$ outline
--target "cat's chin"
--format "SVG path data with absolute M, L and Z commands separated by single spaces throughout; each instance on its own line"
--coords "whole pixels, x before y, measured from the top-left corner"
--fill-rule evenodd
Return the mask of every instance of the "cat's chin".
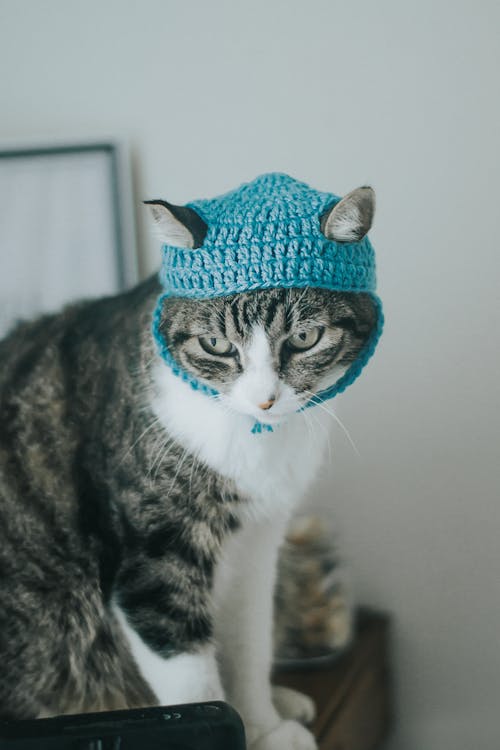
M 272 410 L 266 411 L 262 410 L 243 400 L 232 397 L 229 395 L 219 399 L 222 407 L 228 409 L 234 414 L 247 420 L 252 420 L 264 425 L 276 426 L 288 420 L 290 416 L 296 412 L 300 405 L 294 405 L 285 411 L 273 412 Z
M 291 414 L 286 414 L 272 417 L 271 415 L 265 417 L 260 414 L 255 414 L 257 415 L 252 415 L 257 421 L 264 425 L 275 426 L 282 424 L 287 421 Z
M 285 423 L 295 412 L 293 411 L 288 413 L 274 414 L 276 415 L 259 412 L 257 410 L 253 411 L 247 410 L 237 410 L 237 413 L 245 417 L 255 421 L 263 425 L 267 425 L 271 427 L 278 426 Z

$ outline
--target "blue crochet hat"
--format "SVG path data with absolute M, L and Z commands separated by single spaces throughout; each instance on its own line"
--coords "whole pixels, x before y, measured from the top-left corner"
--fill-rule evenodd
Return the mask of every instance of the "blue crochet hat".
M 327 239 L 320 227 L 320 218 L 341 200 L 337 195 L 318 191 L 284 174 L 273 173 L 263 175 L 224 195 L 211 199 L 193 201 L 187 205 L 208 225 L 201 247 L 192 248 L 164 245 L 160 278 L 165 291 L 158 301 L 153 323 L 153 332 L 161 355 L 174 372 L 196 388 L 213 395 L 218 392 L 199 381 L 181 368 L 172 356 L 160 331 L 162 303 L 166 297 L 185 297 L 195 299 L 208 299 L 220 296 L 271 288 L 294 288 L 313 287 L 345 292 L 365 292 L 370 294 L 377 308 L 378 316 L 376 327 L 360 355 L 341 378 L 311 400 L 306 406 L 331 398 L 342 391 L 356 379 L 374 351 L 383 327 L 382 305 L 375 293 L 376 280 L 374 250 L 367 236 L 356 242 L 341 242 Z

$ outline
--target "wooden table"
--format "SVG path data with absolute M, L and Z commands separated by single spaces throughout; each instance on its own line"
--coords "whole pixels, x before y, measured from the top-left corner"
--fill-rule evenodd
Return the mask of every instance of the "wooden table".
M 360 610 L 357 620 L 356 636 L 353 645 L 344 654 L 328 663 L 313 667 L 275 670 L 274 683 L 297 689 L 311 696 L 316 703 L 317 717 L 312 728 L 318 741 L 320 750 L 374 750 L 380 747 L 390 730 L 392 709 L 390 667 L 390 622 L 387 615 L 369 610 Z

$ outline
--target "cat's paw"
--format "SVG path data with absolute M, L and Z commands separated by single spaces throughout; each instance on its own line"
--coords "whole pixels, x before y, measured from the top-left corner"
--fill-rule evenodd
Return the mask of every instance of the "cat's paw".
M 279 723 L 278 726 L 249 744 L 249 750 L 317 750 L 317 744 L 314 737 L 310 731 L 295 721 L 291 720 L 286 720 Z
M 272 698 L 274 706 L 282 718 L 287 719 L 293 719 L 304 724 L 309 724 L 315 718 L 316 712 L 315 705 L 312 699 L 308 696 L 300 692 L 290 688 L 282 686 L 273 686 L 272 691 Z

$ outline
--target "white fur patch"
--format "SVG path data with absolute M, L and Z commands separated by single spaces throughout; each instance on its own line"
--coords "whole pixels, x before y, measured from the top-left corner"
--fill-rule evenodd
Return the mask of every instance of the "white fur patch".
M 214 609 L 214 632 L 217 645 L 217 659 L 212 646 L 205 646 L 195 654 L 182 654 L 166 661 L 150 650 L 130 627 L 119 609 L 115 612 L 127 636 L 135 658 L 144 676 L 163 704 L 213 699 L 224 692 L 227 700 L 242 713 L 250 746 L 310 749 L 312 736 L 293 722 L 283 722 L 272 703 L 269 678 L 272 655 L 272 605 L 278 550 L 290 514 L 318 473 L 325 446 L 329 414 L 317 409 L 313 418 L 306 412 L 296 413 L 299 403 L 291 388 L 280 382 L 272 366 L 270 350 L 264 332 L 256 328 L 245 364 L 245 372 L 236 383 L 230 397 L 215 398 L 193 389 L 160 360 L 155 364 L 153 409 L 169 435 L 222 476 L 233 480 L 239 492 L 248 499 L 241 528 L 226 540 L 214 573 L 213 597 Z M 277 421 L 272 432 L 252 433 L 255 418 Z M 269 399 L 272 394 L 276 400 L 269 412 L 260 411 L 258 404 Z M 270 746 L 262 737 L 277 732 L 284 737 Z M 218 674 L 218 663 L 221 669 L 222 685 Z
M 237 708 L 244 720 L 250 746 L 255 738 L 272 729 L 279 723 L 280 718 L 272 703 L 269 676 L 272 659 L 272 626 L 273 596 L 278 548 L 283 536 L 288 515 L 284 514 L 277 520 L 249 520 L 224 543 L 221 557 L 216 567 L 214 579 L 215 630 L 221 674 L 228 701 Z
M 194 390 L 160 361 L 154 374 L 157 395 L 153 401 L 153 409 L 170 435 L 222 476 L 232 479 L 240 492 L 253 500 L 248 505 L 249 512 L 257 517 L 278 515 L 294 507 L 318 473 L 325 445 L 325 424 L 330 416 L 319 409 L 313 420 L 305 412 L 287 414 L 272 432 L 251 433 L 256 417 L 233 410 L 230 399 L 216 399 Z
M 119 606 L 114 602 L 113 611 L 126 637 L 133 655 L 142 675 L 157 697 L 160 705 L 172 705 L 198 701 L 225 700 L 217 669 L 214 646 L 210 644 L 202 647 L 195 653 L 184 653 L 165 659 L 147 646 L 137 633 L 128 623 L 125 615 Z
M 245 354 L 244 371 L 235 383 L 227 401 L 236 411 L 249 414 L 260 420 L 275 423 L 284 414 L 283 403 L 286 397 L 282 386 L 273 365 L 271 352 L 267 336 L 262 326 L 256 326 L 253 331 L 252 340 Z M 260 403 L 267 402 L 270 397 L 277 400 L 268 414 L 258 407 Z M 278 410 L 278 417 L 274 416 Z

